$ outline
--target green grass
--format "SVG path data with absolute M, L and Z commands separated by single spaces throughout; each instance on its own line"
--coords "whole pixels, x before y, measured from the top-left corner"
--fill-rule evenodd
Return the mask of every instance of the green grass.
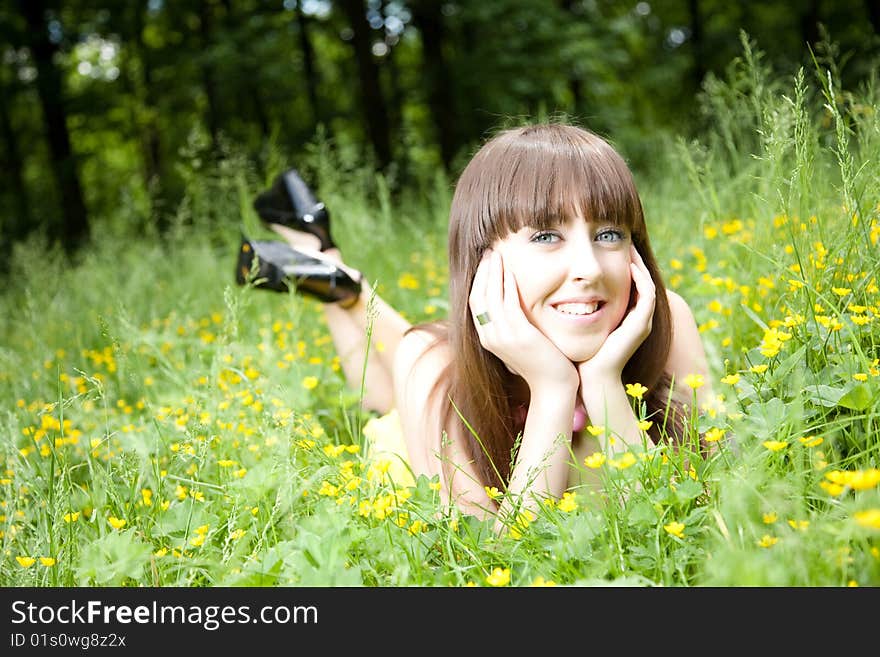
M 701 327 L 720 404 L 695 423 L 721 437 L 711 458 L 661 445 L 599 467 L 605 491 L 556 500 L 497 538 L 490 523 L 439 511 L 437 493 L 425 478 L 409 489 L 397 485 L 365 459 L 357 392 L 346 389 L 316 302 L 235 287 L 233 269 L 240 227 L 254 238 L 262 234 L 248 201 L 265 184 L 243 158 L 231 158 L 219 170 L 190 165 L 189 190 L 168 243 L 126 229 L 136 211 L 128 206 L 97 228 L 95 245 L 74 264 L 35 238 L 13 254 L 13 273 L 1 301 L 0 386 L 3 438 L 0 448 L 0 584 L 49 586 L 500 585 L 829 586 L 880 585 L 880 412 L 880 275 L 880 183 L 878 103 L 873 88 L 843 93 L 824 78 L 774 79 L 747 46 L 726 80 L 711 81 L 704 103 L 713 132 L 700 142 L 658 138 L 656 168 L 638 173 L 653 243 L 669 285 L 689 301 Z M 378 284 L 379 293 L 415 322 L 445 313 L 445 221 L 451 184 L 442 177 L 393 203 L 379 180 L 319 139 L 298 164 L 318 181 L 344 252 Z

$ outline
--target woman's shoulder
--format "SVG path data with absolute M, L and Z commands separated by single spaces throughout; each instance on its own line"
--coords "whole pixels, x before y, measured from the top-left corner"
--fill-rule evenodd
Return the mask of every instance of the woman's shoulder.
M 440 327 L 430 325 L 414 327 L 405 334 L 398 345 L 394 357 L 394 373 L 395 383 L 399 385 L 434 385 L 448 365 L 451 359 L 448 341 L 445 331 Z
M 666 291 L 666 295 L 668 300 L 673 321 L 676 322 L 681 319 L 693 319 L 693 313 L 690 306 L 682 296 L 676 292 L 667 288 Z

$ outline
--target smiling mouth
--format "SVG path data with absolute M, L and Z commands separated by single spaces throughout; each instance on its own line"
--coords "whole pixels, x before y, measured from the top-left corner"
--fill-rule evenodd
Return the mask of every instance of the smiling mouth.
M 585 303 L 562 303 L 555 306 L 554 307 L 557 311 L 563 314 L 575 316 L 587 316 L 593 314 L 605 304 L 602 300 L 597 302 Z

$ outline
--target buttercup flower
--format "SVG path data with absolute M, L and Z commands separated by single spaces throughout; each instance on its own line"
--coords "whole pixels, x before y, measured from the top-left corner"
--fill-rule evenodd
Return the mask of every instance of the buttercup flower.
M 778 542 L 778 538 L 765 534 L 757 543 L 758 547 L 768 548 L 774 546 Z
M 507 586 L 510 581 L 510 572 L 509 568 L 505 568 L 495 567 L 492 571 L 486 578 L 486 582 L 490 585 L 496 587 L 500 587 Z
M 769 450 L 775 452 L 785 449 L 788 445 L 788 441 L 784 441 L 768 440 L 770 441 L 765 441 L 761 444 Z
M 674 521 L 667 524 L 663 527 L 666 532 L 676 537 L 680 538 L 684 538 L 684 533 L 685 525 L 676 521 Z
M 704 385 L 704 379 L 702 375 L 698 374 L 688 374 L 684 380 L 687 385 L 691 388 L 695 390 L 699 388 Z
M 880 529 L 880 509 L 876 508 L 856 512 L 853 516 L 857 523 L 862 526 L 873 529 Z
M 639 383 L 632 384 L 626 384 L 626 394 L 638 400 L 642 400 L 644 394 L 648 389 L 647 387 L 643 386 Z
M 113 516 L 108 517 L 108 521 L 111 526 L 116 529 L 120 529 L 126 525 L 127 521 L 124 519 L 120 519 Z
M 576 499 L 576 494 L 571 492 L 565 492 L 559 501 L 557 507 L 562 511 L 567 513 L 577 510 L 578 506 Z

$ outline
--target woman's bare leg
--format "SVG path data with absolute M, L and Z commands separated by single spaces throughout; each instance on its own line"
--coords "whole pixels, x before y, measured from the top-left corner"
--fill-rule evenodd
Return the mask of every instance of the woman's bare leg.
M 360 296 L 353 302 L 343 306 L 338 303 L 326 303 L 321 306 L 348 386 L 355 390 L 360 390 L 363 377 L 365 408 L 384 414 L 393 408 L 393 361 L 397 346 L 411 324 L 372 291 L 364 279 Z M 286 239 L 293 247 L 305 252 L 317 249 L 317 238 L 277 224 L 271 224 L 272 229 Z M 356 280 L 361 277 L 361 273 L 346 266 L 338 249 L 329 249 L 316 255 L 328 259 L 345 268 Z M 366 357 L 366 372 L 363 364 Z M 368 330 L 370 330 L 368 351 Z

